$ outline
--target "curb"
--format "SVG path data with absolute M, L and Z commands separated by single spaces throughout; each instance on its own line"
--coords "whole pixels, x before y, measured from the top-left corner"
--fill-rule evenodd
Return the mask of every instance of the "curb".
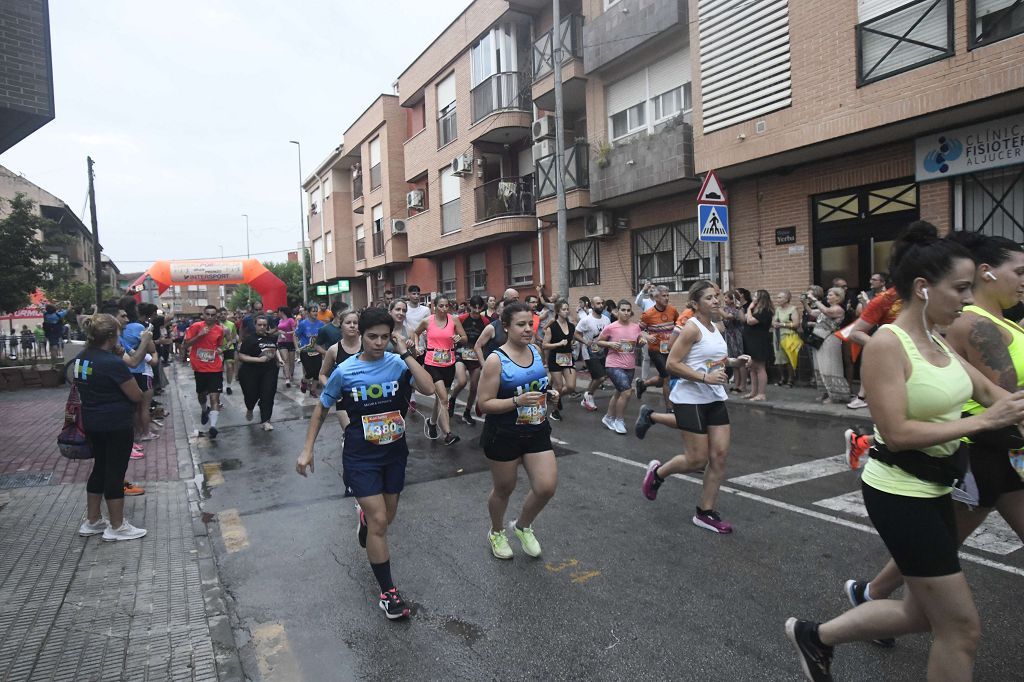
M 782 403 L 774 403 L 770 401 L 765 401 L 753 404 L 747 401 L 735 400 L 730 399 L 727 404 L 731 408 L 735 406 L 742 410 L 749 410 L 780 415 L 802 417 L 808 419 L 846 421 L 869 426 L 874 423 L 869 414 L 866 410 L 847 410 L 848 414 L 836 414 L 822 410 L 809 409 Z

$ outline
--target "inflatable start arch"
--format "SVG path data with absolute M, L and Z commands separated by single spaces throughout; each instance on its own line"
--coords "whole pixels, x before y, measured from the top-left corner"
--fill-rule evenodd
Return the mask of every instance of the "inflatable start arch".
M 157 261 L 132 284 L 141 284 L 148 275 L 157 285 L 159 294 L 171 286 L 197 285 L 201 284 L 216 285 L 246 284 L 260 294 L 265 310 L 274 310 L 279 307 L 287 305 L 286 284 L 256 259 L 211 259 L 204 260 Z

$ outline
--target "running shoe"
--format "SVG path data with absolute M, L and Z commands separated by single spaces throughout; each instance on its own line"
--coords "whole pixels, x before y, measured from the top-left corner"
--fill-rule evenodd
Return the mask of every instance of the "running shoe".
M 798 653 L 805 676 L 812 682 L 828 682 L 832 680 L 830 669 L 834 648 L 815 644 L 812 640 L 812 633 L 818 624 L 808 621 L 800 620 L 791 617 L 786 622 L 785 627 L 787 636 Z
M 859 409 L 867 407 L 868 405 L 866 401 L 858 396 L 855 396 L 854 399 L 847 403 L 847 407 L 850 409 Z
M 246 421 L 252 421 L 254 415 L 252 410 L 247 410 L 245 414 L 245 417 Z
M 300 382 L 299 389 L 302 394 L 306 393 L 307 389 L 307 382 L 304 378 Z
M 130 460 L 136 460 L 141 459 L 145 457 L 145 453 L 142 449 L 141 445 L 135 443 L 130 453 Z
M 139 442 L 146 442 L 154 440 L 159 438 L 159 434 L 153 433 L 152 431 L 139 438 Z
M 453 396 L 448 398 L 448 403 L 447 408 L 448 410 L 448 414 L 450 418 L 454 416 L 455 408 L 456 406 L 455 399 Z
M 362 548 L 366 547 L 368 531 L 368 527 L 365 519 L 365 515 L 360 505 L 358 503 L 354 506 L 357 511 L 357 538 L 359 543 Z
M 554 421 L 562 421 L 562 416 L 558 408 L 556 408 L 549 413 L 548 417 Z
M 207 406 L 203 406 L 201 413 L 201 424 L 205 425 L 209 422 L 209 418 L 210 408 Z
M 592 394 L 588 393 L 584 393 L 583 398 L 581 404 L 586 410 L 591 411 L 596 411 L 597 407 Z
M 82 522 L 78 532 L 81 537 L 87 537 L 103 533 L 109 526 L 107 520 L 101 517 L 94 523 L 90 523 L 87 519 Z
M 847 581 L 844 586 L 844 591 L 851 605 L 855 607 L 860 605 L 868 601 L 865 597 L 865 591 L 868 583 L 851 579 Z M 892 648 L 896 646 L 896 638 L 878 638 L 870 641 L 884 648 Z
M 380 594 L 379 606 L 385 613 L 386 617 L 390 620 L 395 620 L 407 617 L 411 614 L 410 610 L 402 599 L 396 588 Z
M 732 526 L 727 522 L 722 520 L 720 514 L 713 510 L 703 510 L 698 507 L 692 521 L 694 525 L 721 534 L 728 534 L 732 532 Z
M 518 539 L 524 552 L 531 557 L 539 557 L 541 554 L 541 547 L 535 536 L 531 526 L 520 530 L 516 525 L 517 521 L 515 520 L 509 523 L 510 528 Z
M 269 432 L 274 430 L 274 429 L 273 425 L 269 422 L 262 422 L 262 427 L 265 432 Z
M 127 520 L 124 520 L 121 527 L 116 529 L 109 527 L 103 532 L 102 539 L 107 542 L 132 540 L 144 537 L 147 533 L 146 529 L 138 528 L 129 523 Z
M 218 434 L 218 430 L 215 426 L 211 426 L 208 431 L 208 435 L 210 439 L 216 439 L 216 438 Z
M 151 424 L 156 427 L 159 428 L 163 428 L 164 426 L 164 422 L 158 419 L 153 418 L 155 419 L 151 419 Z
M 609 415 L 606 414 L 602 419 L 602 424 L 606 426 L 609 430 L 616 431 L 615 424 L 616 420 Z
M 614 430 L 617 434 L 624 435 L 628 433 L 628 432 L 623 419 L 619 418 L 614 421 Z
M 124 488 L 124 496 L 139 496 L 145 494 L 145 489 L 131 482 L 126 480 L 123 484 Z
M 227 386 L 225 390 L 226 394 L 230 395 L 234 394 L 233 393 L 231 386 Z
M 459 436 L 451 432 L 449 432 L 445 437 L 443 442 L 447 446 L 453 445 L 461 440 Z
M 846 445 L 846 457 L 851 470 L 855 470 L 861 467 L 861 460 L 867 453 L 869 449 L 869 437 L 857 434 L 853 429 L 847 429 L 844 433 L 844 438 Z
M 634 387 L 634 394 L 637 399 L 641 398 L 647 388 L 646 384 L 644 383 L 643 379 L 639 378 L 635 380 Z
M 646 405 L 640 405 L 639 414 L 635 424 L 635 433 L 638 438 L 643 440 L 647 432 L 653 425 L 653 421 L 651 420 L 651 416 L 654 412 L 653 408 Z
M 492 553 L 498 559 L 513 559 L 513 551 L 504 530 L 496 532 L 488 531 L 488 537 Z
M 467 425 L 472 427 L 476 427 L 476 420 L 472 416 L 468 409 L 462 414 L 462 421 Z
M 436 440 L 439 436 L 437 424 L 432 422 L 428 417 L 424 423 L 424 431 L 425 437 L 432 440 Z
M 658 460 L 654 459 L 649 462 L 642 484 L 642 492 L 647 499 L 653 501 L 656 499 L 658 490 L 662 482 L 655 475 L 655 473 L 662 463 Z
M 286 388 L 290 388 L 291 386 L 291 382 L 287 380 L 286 379 L 285 386 Z

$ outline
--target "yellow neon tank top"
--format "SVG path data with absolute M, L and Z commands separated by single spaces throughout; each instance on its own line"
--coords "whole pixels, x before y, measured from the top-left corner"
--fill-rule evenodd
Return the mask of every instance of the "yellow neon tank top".
M 964 308 L 964 312 L 970 312 L 990 320 L 999 326 L 1007 330 L 1011 335 L 1011 342 L 1007 348 L 1016 373 L 1018 388 L 1024 387 L 1024 328 L 1015 323 L 996 316 L 975 305 L 971 305 Z M 985 408 L 972 399 L 965 404 L 963 411 L 973 415 L 983 413 Z

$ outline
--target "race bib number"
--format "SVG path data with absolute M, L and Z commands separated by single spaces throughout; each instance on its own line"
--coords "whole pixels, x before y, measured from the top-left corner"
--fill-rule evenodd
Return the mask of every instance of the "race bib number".
M 531 406 L 522 405 L 517 407 L 517 425 L 538 425 L 543 423 L 546 418 L 546 402 L 547 396 L 545 392 L 542 396 L 539 405 Z
M 659 352 L 663 354 L 668 354 L 670 350 L 670 344 L 669 340 L 665 338 L 661 338 L 659 342 Z
M 405 422 L 399 410 L 384 413 L 362 416 L 362 422 L 364 438 L 368 443 L 383 446 L 399 440 L 405 435 Z
M 213 362 L 216 357 L 216 351 L 211 349 L 197 349 L 197 358 L 202 362 Z
M 621 353 L 633 353 L 635 350 L 635 342 L 624 341 L 620 343 L 621 347 Z
M 560 367 L 572 367 L 573 364 L 572 355 L 573 354 L 565 352 L 555 353 L 555 363 Z
M 590 349 L 591 353 L 598 354 L 604 351 L 603 350 L 597 343 L 598 342 L 595 342 L 590 345 Z
M 468 348 L 462 348 L 460 352 L 461 357 L 463 360 L 474 361 L 478 360 L 477 354 L 476 354 L 474 349 Z
M 705 365 L 707 373 L 710 373 L 720 369 L 724 370 L 726 368 L 728 357 L 724 357 L 719 360 L 709 360 L 705 362 Z
M 1009 452 L 1009 457 L 1011 465 L 1021 480 L 1024 481 L 1024 450 L 1020 449 L 1011 449 Z
M 432 350 L 434 364 L 440 366 L 446 366 L 453 363 L 451 350 Z

